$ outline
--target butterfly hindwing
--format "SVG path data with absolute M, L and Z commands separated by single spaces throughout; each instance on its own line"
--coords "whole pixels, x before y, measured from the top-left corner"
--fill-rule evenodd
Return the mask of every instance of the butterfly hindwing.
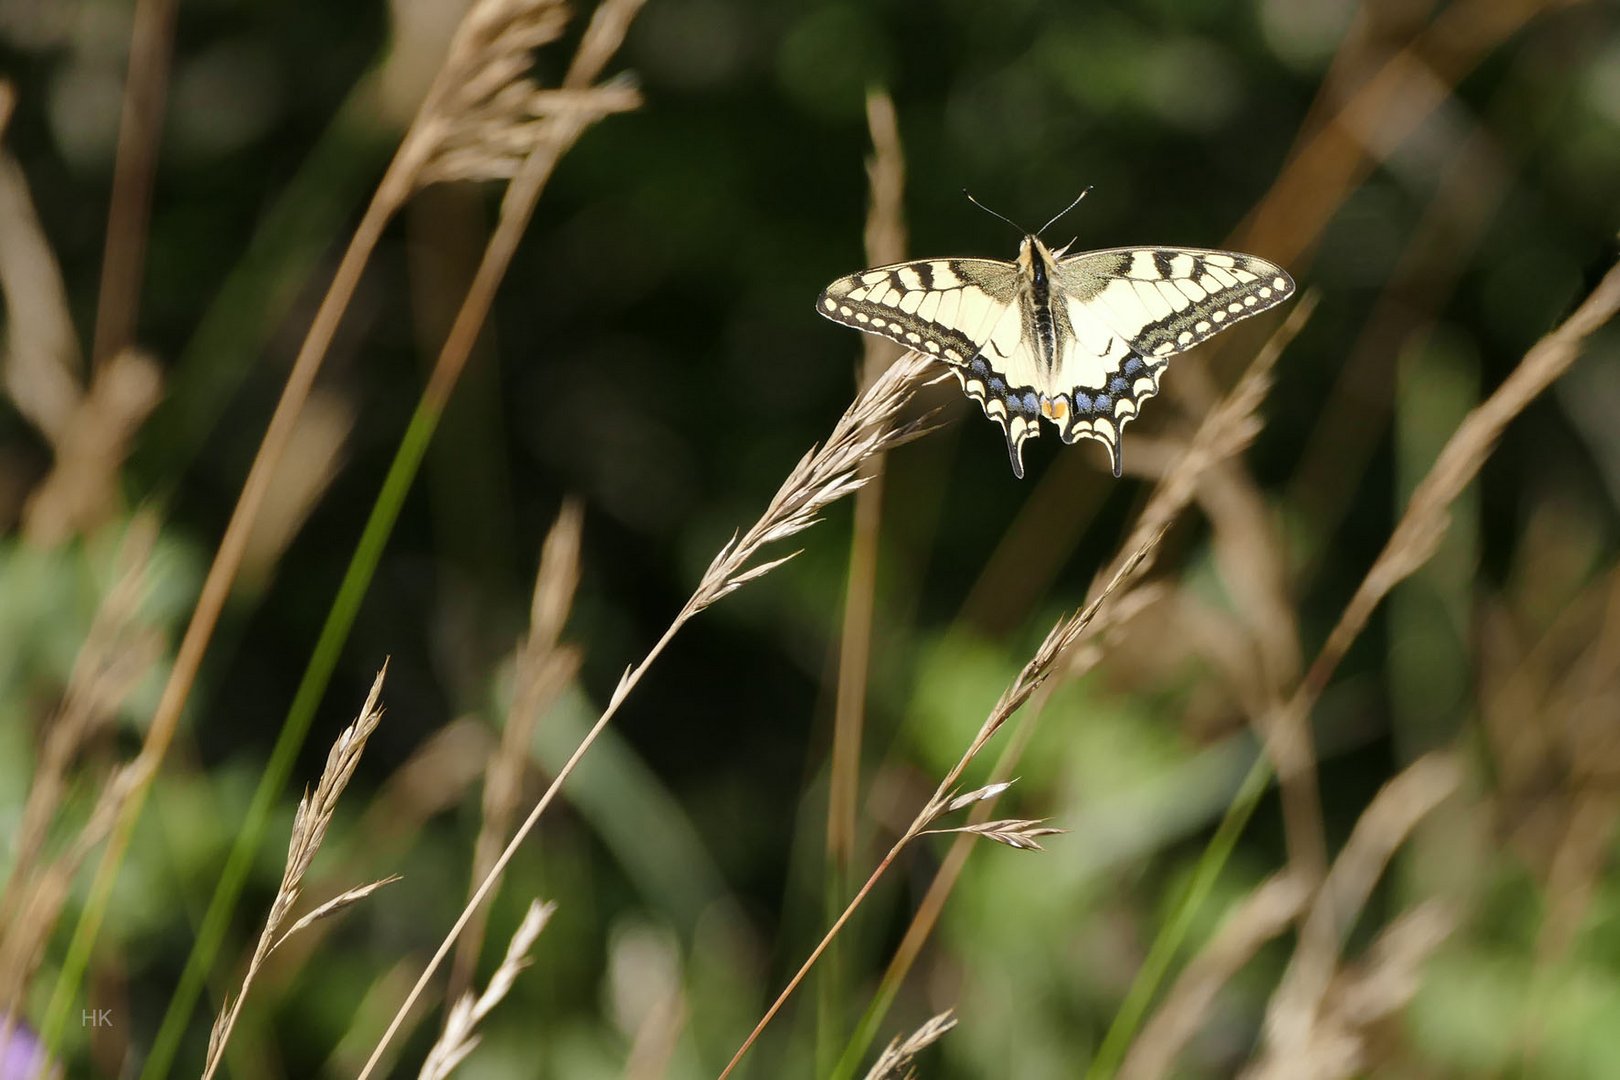
M 1006 440 L 1011 466 L 1016 477 L 1023 478 L 1022 447 L 1024 442 L 1040 434 L 1041 371 L 1031 349 L 1026 304 L 1007 304 L 997 324 L 968 364 L 952 368 L 967 395 L 979 403 L 987 416 L 1001 426 Z

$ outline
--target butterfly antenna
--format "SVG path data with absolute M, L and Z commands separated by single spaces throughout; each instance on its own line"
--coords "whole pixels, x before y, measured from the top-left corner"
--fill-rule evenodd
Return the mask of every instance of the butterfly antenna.
M 969 201 L 982 210 L 1010 225 L 1022 235 L 1028 235 L 1028 231 L 1021 226 L 1004 215 L 986 206 L 978 200 L 964 187 L 962 191 Z
M 1087 186 L 1071 203 L 1051 219 L 1035 234 L 1039 235 L 1075 208 L 1086 196 L 1092 190 L 1092 186 Z

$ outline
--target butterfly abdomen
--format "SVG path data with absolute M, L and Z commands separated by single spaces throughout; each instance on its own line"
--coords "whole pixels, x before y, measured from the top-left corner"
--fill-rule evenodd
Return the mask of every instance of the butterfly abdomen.
M 1053 265 L 1049 251 L 1036 236 L 1027 236 L 1021 246 L 1018 265 L 1025 277 L 1028 289 L 1028 325 L 1036 347 L 1036 354 L 1045 372 L 1050 373 L 1057 366 L 1061 335 L 1064 329 L 1052 303 L 1053 293 L 1052 271 Z
M 1032 259 L 1031 276 L 1031 319 L 1039 355 L 1047 371 L 1051 371 L 1057 362 L 1058 336 L 1051 299 L 1051 285 L 1044 259 L 1038 254 Z

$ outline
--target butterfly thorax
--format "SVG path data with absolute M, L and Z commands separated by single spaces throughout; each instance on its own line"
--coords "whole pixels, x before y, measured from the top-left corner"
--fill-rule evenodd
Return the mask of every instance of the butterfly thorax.
M 1052 301 L 1052 279 L 1057 267 L 1051 252 L 1038 237 L 1028 234 L 1021 243 L 1017 264 L 1029 290 L 1029 323 L 1034 335 L 1039 357 L 1047 372 L 1054 370 L 1057 364 L 1060 333 Z

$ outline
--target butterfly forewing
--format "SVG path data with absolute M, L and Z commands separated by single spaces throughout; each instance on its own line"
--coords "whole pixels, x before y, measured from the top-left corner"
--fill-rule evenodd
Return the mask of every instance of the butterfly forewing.
M 1019 270 L 1011 263 L 980 259 L 922 260 L 877 268 L 840 278 L 823 291 L 817 310 L 834 321 L 880 335 L 948 362 L 965 390 L 1004 430 L 1015 475 L 1022 477 L 1021 446 L 1026 439 L 1038 435 L 1040 370 L 1027 346 L 1027 299 L 1021 294 Z
M 956 365 L 969 364 L 995 328 L 1006 307 L 1016 302 L 1018 277 L 1012 264 L 992 260 L 956 259 L 920 261 L 876 268 L 836 280 L 823 292 L 817 307 L 828 319 L 883 336 Z
M 1146 358 L 1166 357 L 1193 347 L 1233 323 L 1279 304 L 1293 294 L 1295 284 L 1279 267 L 1258 257 L 1232 252 L 1199 249 L 1127 248 L 1084 253 L 1059 261 L 1061 287 L 1071 306 L 1079 302 L 1129 342 L 1134 352 Z

